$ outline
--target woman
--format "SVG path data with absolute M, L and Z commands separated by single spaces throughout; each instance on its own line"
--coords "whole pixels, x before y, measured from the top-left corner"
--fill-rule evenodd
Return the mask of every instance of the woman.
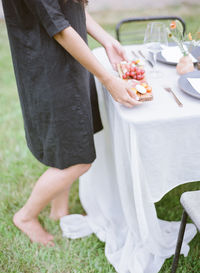
M 62 0 L 3 0 L 3 4 L 19 95 L 23 114 L 27 145 L 35 157 L 50 168 L 38 180 L 27 202 L 13 217 L 14 224 L 34 242 L 53 245 L 53 236 L 43 229 L 38 220 L 38 214 L 50 201 L 52 205 L 50 216 L 54 219 L 58 219 L 68 213 L 68 206 L 67 201 L 70 187 L 75 180 L 88 170 L 95 159 L 95 151 L 93 139 L 93 133 L 100 131 L 102 127 L 98 109 L 97 98 L 94 81 L 89 72 L 96 76 L 111 94 L 115 100 L 129 107 L 139 104 L 129 85 L 106 71 L 97 60 L 87 46 L 87 32 L 103 45 L 113 66 L 126 57 L 120 44 L 102 29 L 90 16 L 85 10 L 86 1 Z

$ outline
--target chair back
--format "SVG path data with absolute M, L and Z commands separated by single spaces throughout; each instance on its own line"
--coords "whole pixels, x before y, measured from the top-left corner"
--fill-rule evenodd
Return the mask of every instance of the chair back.
M 176 20 L 180 21 L 183 27 L 183 35 L 185 34 L 186 26 L 186 25 L 184 21 L 181 17 L 171 16 L 159 16 L 161 17 L 155 16 L 157 17 L 153 16 L 151 17 L 147 17 L 127 18 L 122 20 L 118 23 L 117 23 L 115 31 L 116 31 L 116 36 L 118 41 L 119 41 L 123 44 L 134 44 L 143 43 L 145 30 L 148 23 L 152 21 L 159 21 L 164 23 L 170 25 L 170 22 Z

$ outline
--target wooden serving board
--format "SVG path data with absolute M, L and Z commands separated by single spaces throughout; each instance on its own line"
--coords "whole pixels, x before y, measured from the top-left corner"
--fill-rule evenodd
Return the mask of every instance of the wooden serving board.
M 142 94 L 138 92 L 137 91 L 137 95 L 139 99 L 139 101 L 143 102 L 147 101 L 151 101 L 153 100 L 153 96 L 152 92 L 147 93 L 143 94 Z M 123 79 L 123 73 L 121 67 L 121 65 L 119 64 L 117 64 L 117 68 L 120 78 L 125 81 L 129 81 L 127 79 Z M 143 80 L 142 81 L 142 82 L 146 82 L 145 76 Z M 140 84 L 140 81 L 138 81 L 138 84 Z
M 153 100 L 153 96 L 152 92 L 150 93 L 143 94 L 137 93 L 138 98 L 139 96 L 139 101 L 143 102 L 148 101 L 152 101 Z

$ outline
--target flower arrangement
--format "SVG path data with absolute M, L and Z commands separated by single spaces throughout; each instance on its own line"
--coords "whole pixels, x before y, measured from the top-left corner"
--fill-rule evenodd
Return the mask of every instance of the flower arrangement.
M 176 20 L 171 22 L 170 27 L 167 27 L 167 31 L 169 38 L 171 38 L 179 47 L 183 55 L 184 56 L 188 56 L 190 52 L 193 47 L 200 46 L 200 40 L 197 39 L 200 39 L 200 32 L 197 32 L 194 37 L 196 38 L 194 40 L 191 32 L 186 35 L 183 34 L 183 27 L 180 21 Z M 188 47 L 187 48 L 184 44 L 187 40 Z

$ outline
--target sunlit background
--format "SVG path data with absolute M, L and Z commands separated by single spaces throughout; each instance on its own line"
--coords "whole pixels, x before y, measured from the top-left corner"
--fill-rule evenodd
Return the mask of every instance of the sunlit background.
M 27 147 L 25 142 L 23 124 L 11 59 L 7 34 L 4 22 L 1 18 L 0 25 L 0 273 L 60 273 L 114 273 L 115 271 L 107 261 L 104 254 L 104 244 L 99 241 L 94 235 L 87 238 L 73 241 L 71 240 L 63 239 L 58 223 L 53 223 L 48 218 L 49 206 L 42 212 L 40 219 L 47 229 L 52 231 L 56 239 L 56 247 L 52 249 L 39 248 L 35 245 L 31 245 L 28 239 L 19 232 L 12 224 L 12 216 L 26 201 L 37 178 L 47 169 L 32 156 Z M 158 15 L 173 15 L 180 16 L 185 20 L 188 30 L 195 31 L 200 27 L 200 7 L 199 0 L 187 0 L 183 1 L 165 0 L 160 1 L 156 0 L 122 0 L 91 0 L 88 8 L 91 12 L 93 16 L 104 28 L 114 36 L 116 23 L 125 18 L 132 17 Z M 179 201 L 181 193 L 188 190 L 194 190 L 198 188 L 197 184 L 190 183 L 181 186 L 168 193 L 157 205 L 158 216 L 163 219 L 174 221 L 175 220 L 180 220 L 182 211 Z M 200 239 L 198 235 L 191 243 L 191 250 L 187 258 L 181 257 L 178 273 L 199 273 L 200 263 Z M 73 186 L 70 199 L 70 213 L 84 213 L 78 197 L 78 181 Z M 160 273 L 168 273 L 170 270 L 172 259 L 168 259 L 161 270 Z M 100 45 L 90 37 L 89 44 L 91 49 Z M 2 10 L 0 7 L 0 15 L 2 19 Z

